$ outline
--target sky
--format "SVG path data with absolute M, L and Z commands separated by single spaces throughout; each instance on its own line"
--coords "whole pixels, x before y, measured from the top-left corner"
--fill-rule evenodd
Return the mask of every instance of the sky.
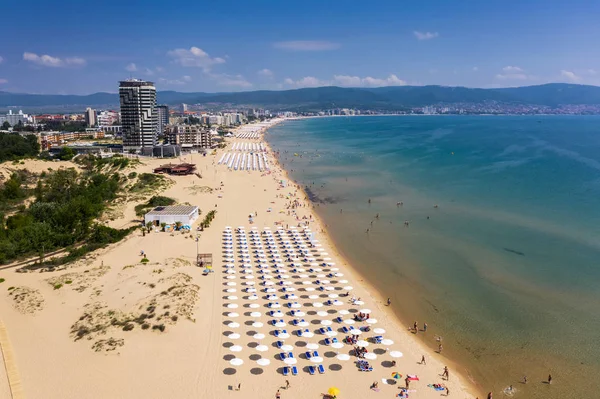
M 338 0 L 216 1 L 176 2 L 127 0 L 86 3 L 72 1 L 24 0 L 17 4 L 24 13 L 19 17 L 6 15 L 2 22 L 3 40 L 0 46 L 0 91 L 46 94 L 83 94 L 118 91 L 118 81 L 132 77 L 155 82 L 157 89 L 187 92 L 223 92 L 257 90 L 276 90 L 333 85 L 347 87 L 369 87 L 429 84 L 488 88 L 533 85 L 554 82 L 600 85 L 600 54 L 597 50 L 600 39 L 600 1 L 512 0 L 431 0 L 427 2 Z

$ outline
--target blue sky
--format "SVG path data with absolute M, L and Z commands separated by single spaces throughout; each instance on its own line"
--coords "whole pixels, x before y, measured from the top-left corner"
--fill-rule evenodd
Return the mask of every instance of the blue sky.
M 600 41 L 600 1 L 513 1 L 453 0 L 421 2 L 393 1 L 292 1 L 204 1 L 194 2 L 120 1 L 86 2 L 25 0 L 17 4 L 26 17 L 5 17 L 2 22 L 3 40 L 0 50 L 0 91 L 39 93 L 87 94 L 99 91 L 116 92 L 119 81 L 131 76 L 154 81 L 159 90 L 215 92 L 268 89 L 282 89 L 328 85 L 359 87 L 433 84 L 474 87 L 520 86 L 553 82 L 567 82 L 600 85 L 600 54 L 596 50 Z

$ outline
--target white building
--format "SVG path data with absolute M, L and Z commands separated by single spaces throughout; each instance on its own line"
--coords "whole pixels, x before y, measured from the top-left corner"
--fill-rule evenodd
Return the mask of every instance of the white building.
M 120 81 L 119 92 L 121 111 L 121 122 L 123 137 L 123 148 L 125 152 L 142 152 L 144 148 L 153 148 L 157 143 L 157 128 L 158 116 L 156 108 L 156 90 L 153 82 L 144 81 L 136 79 L 130 79 L 125 81 Z
M 88 107 L 85 111 L 85 121 L 87 126 L 90 127 L 95 127 L 97 122 L 97 120 L 96 111 Z
M 207 149 L 212 147 L 212 136 L 210 131 L 206 128 L 200 125 L 186 125 L 181 124 L 177 125 L 169 125 L 165 127 L 165 137 L 168 143 L 174 145 L 179 145 L 182 149 L 191 148 L 197 149 L 202 148 Z
M 145 215 L 145 224 L 152 222 L 155 226 L 159 226 L 163 223 L 169 225 L 173 225 L 179 222 L 183 225 L 187 225 L 191 226 L 199 217 L 199 210 L 197 206 L 179 205 L 174 206 L 160 206 L 153 209 Z

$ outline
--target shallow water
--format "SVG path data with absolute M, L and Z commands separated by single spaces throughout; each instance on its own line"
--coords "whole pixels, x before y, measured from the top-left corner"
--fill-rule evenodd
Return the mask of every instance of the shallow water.
M 386 296 L 391 296 L 394 308 L 404 322 L 427 321 L 430 328 L 424 342 L 438 346 L 432 336 L 443 336 L 444 353 L 464 366 L 483 390 L 498 393 L 512 383 L 518 391 L 513 397 L 542 398 L 580 398 L 600 389 L 600 346 L 596 341 L 600 327 L 600 213 L 597 207 L 600 190 L 600 117 L 575 117 L 397 116 L 391 117 L 343 117 L 289 121 L 270 130 L 267 138 L 293 179 L 308 186 L 319 202 L 316 209 L 324 219 L 339 249 Z M 540 382 L 553 373 L 552 387 Z M 526 374 L 530 384 L 517 383 Z

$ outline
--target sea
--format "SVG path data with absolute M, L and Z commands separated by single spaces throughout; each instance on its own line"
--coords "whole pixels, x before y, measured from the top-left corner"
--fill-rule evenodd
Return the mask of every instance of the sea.
M 484 392 L 492 391 L 496 397 L 541 398 L 600 398 L 600 116 L 407 116 L 313 117 L 287 121 L 269 130 L 265 137 L 294 181 L 304 186 L 338 249 L 361 275 L 385 297 L 391 297 L 393 310 L 407 327 L 415 322 L 428 324 L 428 332 L 417 337 L 436 350 L 441 339 L 444 354 Z

